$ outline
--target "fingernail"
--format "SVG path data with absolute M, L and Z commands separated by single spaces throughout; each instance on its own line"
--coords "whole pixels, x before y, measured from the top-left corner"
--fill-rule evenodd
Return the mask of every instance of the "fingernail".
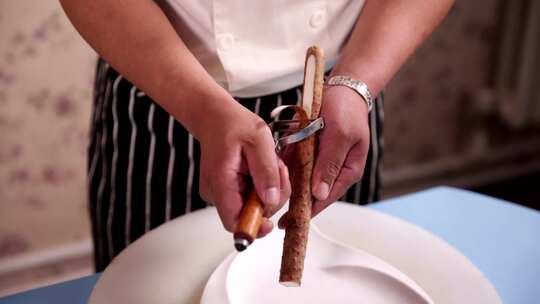
M 270 187 L 272 188 L 268 188 L 265 193 L 265 203 L 271 206 L 275 206 L 279 204 L 280 195 L 279 190 L 277 187 Z
M 330 189 L 329 186 L 330 185 L 325 182 L 321 182 L 315 190 L 314 193 L 316 197 L 320 200 L 324 200 L 328 197 Z

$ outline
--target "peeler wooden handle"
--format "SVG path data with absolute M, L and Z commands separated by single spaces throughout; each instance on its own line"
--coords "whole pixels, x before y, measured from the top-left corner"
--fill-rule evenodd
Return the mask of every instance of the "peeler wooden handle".
M 236 229 L 234 235 L 234 246 L 239 251 L 245 250 L 256 238 L 263 220 L 264 208 L 263 203 L 254 189 L 250 194 L 241 211 Z

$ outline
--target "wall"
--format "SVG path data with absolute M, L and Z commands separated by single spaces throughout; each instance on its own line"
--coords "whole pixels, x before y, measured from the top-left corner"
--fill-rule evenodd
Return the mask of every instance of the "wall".
M 85 191 L 85 151 L 90 114 L 92 74 L 95 55 L 76 33 L 65 17 L 57 1 L 0 1 L 0 260 L 4 257 L 25 252 L 41 250 L 62 244 L 87 240 L 89 235 L 89 225 L 86 214 Z
M 401 70 L 387 88 L 386 121 L 387 152 L 385 160 L 386 168 L 390 169 L 413 163 L 423 162 L 445 157 L 457 152 L 461 148 L 458 134 L 461 128 L 459 124 L 463 97 L 470 91 L 487 85 L 489 79 L 490 67 L 494 45 L 497 37 L 496 28 L 497 20 L 497 0 L 485 0 L 481 1 L 458 1 L 442 24 Z
M 467 1 L 458 0 L 443 23 L 415 54 L 396 76 L 387 88 L 385 108 L 385 127 L 386 147 L 384 177 L 385 197 L 442 183 L 464 187 L 473 187 L 533 171 L 540 171 L 540 134 L 538 126 L 526 126 L 514 128 L 502 119 L 494 96 L 500 98 L 492 89 L 497 66 L 495 65 L 501 29 L 500 13 L 503 1 L 497 0 Z

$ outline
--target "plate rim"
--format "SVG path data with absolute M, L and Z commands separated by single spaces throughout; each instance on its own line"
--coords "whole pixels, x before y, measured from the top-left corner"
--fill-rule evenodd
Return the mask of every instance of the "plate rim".
M 178 294 L 175 303 L 200 303 L 202 293 L 210 276 L 223 259 L 233 252 L 232 241 L 232 236 L 224 230 L 214 206 L 190 213 L 163 224 L 140 238 L 123 251 L 105 271 L 100 277 L 90 296 L 89 303 L 115 303 L 119 301 L 125 301 L 125 293 L 137 290 L 140 286 L 133 286 L 140 282 L 133 277 L 123 280 L 122 276 L 135 275 L 140 274 L 148 266 L 132 267 L 129 261 L 139 257 L 149 250 L 144 247 L 153 246 L 159 240 L 168 240 L 159 247 L 168 252 L 161 252 L 161 259 L 171 259 L 171 265 L 162 268 L 166 271 L 176 267 L 200 267 L 205 269 L 193 272 L 194 280 L 182 280 L 184 286 L 173 291 L 178 293 L 183 289 L 187 294 Z M 437 235 L 421 227 L 400 218 L 372 208 L 340 202 L 336 202 L 312 221 L 327 235 L 336 240 L 343 242 L 341 238 L 333 236 L 321 223 L 330 220 L 340 208 L 350 208 L 353 213 L 362 212 L 381 217 L 396 223 L 410 227 L 422 234 L 428 236 L 444 246 L 460 260 L 470 266 L 476 274 L 491 291 L 492 295 L 498 300 L 493 303 L 502 303 L 497 291 L 483 273 L 462 253 Z M 208 244 L 193 244 L 192 251 L 206 248 L 209 243 L 214 248 L 209 252 L 190 252 L 170 240 L 179 239 L 190 239 L 197 238 L 197 233 L 203 234 Z M 433 300 L 438 303 L 438 299 L 431 294 L 422 283 L 418 281 L 415 277 L 384 257 L 373 253 L 365 248 L 358 248 L 381 259 L 404 273 L 428 293 Z M 204 263 L 192 263 L 176 258 L 179 253 L 199 259 L 205 259 Z M 146 299 L 130 296 L 130 303 L 144 303 Z M 106 285 L 121 281 L 114 289 Z M 190 225 L 196 225 L 198 229 L 194 229 Z M 153 251 L 150 255 L 157 255 Z M 278 214 L 272 218 L 278 218 Z M 283 213 L 285 208 L 279 213 Z

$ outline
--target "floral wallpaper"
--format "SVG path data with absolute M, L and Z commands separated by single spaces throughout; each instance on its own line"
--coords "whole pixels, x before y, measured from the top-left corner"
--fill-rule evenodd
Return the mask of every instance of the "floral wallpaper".
M 86 214 L 85 189 L 85 151 L 90 114 L 92 73 L 96 56 L 77 34 L 63 13 L 57 1 L 0 0 L 0 258 L 10 255 L 33 250 L 38 250 L 73 241 L 86 240 L 89 236 L 89 226 Z
M 86 209 L 85 153 L 90 115 L 92 80 L 96 56 L 71 26 L 57 1 L 3 0 L 0 4 L 0 258 L 90 238 Z M 458 153 L 464 148 L 460 135 L 470 126 L 460 118 L 465 106 L 464 97 L 475 89 L 487 85 L 490 77 L 490 68 L 497 38 L 497 13 L 500 0 L 486 0 L 476 1 L 458 0 L 448 17 L 437 31 L 402 69 L 386 89 L 385 130 L 385 169 L 391 169 L 441 158 Z

